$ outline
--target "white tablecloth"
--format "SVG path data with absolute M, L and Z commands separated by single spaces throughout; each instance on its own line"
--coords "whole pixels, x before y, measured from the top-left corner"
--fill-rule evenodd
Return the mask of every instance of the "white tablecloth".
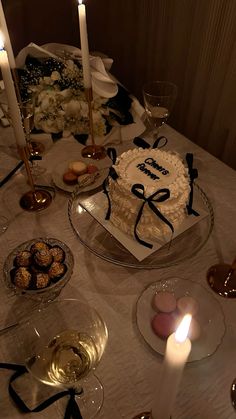
M 67 213 L 68 195 L 58 191 L 54 202 L 46 211 L 39 213 L 28 213 L 21 210 L 14 195 L 18 190 L 18 182 L 22 184 L 23 175 L 19 173 L 9 182 L 0 189 L 1 211 L 7 213 L 11 223 L 8 230 L 0 236 L 0 259 L 1 269 L 8 253 L 23 241 L 42 236 L 54 237 L 65 242 L 72 249 L 75 259 L 75 266 L 72 278 L 62 292 L 61 297 L 76 297 L 87 301 L 96 307 L 107 324 L 109 335 L 109 341 L 104 355 L 96 372 L 104 386 L 104 404 L 97 418 L 104 419 L 131 419 L 134 415 L 151 407 L 163 358 L 149 349 L 139 334 L 135 320 L 135 309 L 137 298 L 145 287 L 152 282 L 174 276 L 193 280 L 208 288 L 206 281 L 206 270 L 213 264 L 222 259 L 230 263 L 235 256 L 236 245 L 235 224 L 236 186 L 236 175 L 234 171 L 166 125 L 164 132 L 168 139 L 168 148 L 176 150 L 182 153 L 193 152 L 199 172 L 199 183 L 207 194 L 214 208 L 215 222 L 213 233 L 205 246 L 196 256 L 178 265 L 157 270 L 147 270 L 130 269 L 114 265 L 98 258 L 83 247 L 73 232 L 69 222 Z M 226 330 L 223 342 L 217 351 L 211 357 L 186 365 L 172 419 L 233 419 L 236 414 L 231 404 L 230 397 L 231 384 L 236 375 L 236 302 L 214 295 L 221 305 L 225 314 Z M 49 174 L 57 163 L 79 151 L 81 146 L 71 138 L 59 140 L 48 152 L 40 164 L 46 166 Z M 13 419 L 23 417 L 9 399 L 7 391 L 7 379 L 11 373 L 0 371 L 0 417 Z M 1 173 L 8 170 L 16 156 L 11 129 L 1 129 L 1 143 L 0 147 Z M 22 301 L 7 297 L 3 282 L 3 275 L 1 274 L 1 294 L 0 298 L 1 328 L 22 305 Z M 59 418 L 58 407 L 54 405 L 41 413 L 28 414 L 27 418 Z M 5 339 L 3 334 L 0 338 L 0 362 L 9 362 L 13 360 L 5 344 Z

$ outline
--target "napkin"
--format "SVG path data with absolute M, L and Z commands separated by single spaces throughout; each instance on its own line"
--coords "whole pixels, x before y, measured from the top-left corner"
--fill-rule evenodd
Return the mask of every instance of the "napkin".
M 113 97 L 117 94 L 118 90 L 117 82 L 115 80 L 107 71 L 110 70 L 113 60 L 109 58 L 96 55 L 90 55 L 91 74 L 92 84 L 93 91 L 100 96 L 105 98 L 109 98 Z M 21 68 L 24 66 L 27 55 L 31 55 L 37 58 L 50 57 L 62 59 L 65 58 L 78 59 L 82 61 L 81 49 L 69 45 L 56 43 L 50 43 L 40 46 L 39 46 L 34 43 L 30 43 L 29 45 L 22 49 L 19 53 L 16 58 L 16 67 Z

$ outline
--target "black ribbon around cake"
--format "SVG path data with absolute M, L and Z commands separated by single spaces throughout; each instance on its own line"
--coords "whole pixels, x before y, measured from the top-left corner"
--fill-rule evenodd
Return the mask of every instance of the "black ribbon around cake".
M 192 208 L 193 204 L 193 187 L 194 181 L 198 176 L 198 170 L 194 168 L 193 167 L 193 154 L 191 153 L 187 153 L 186 156 L 186 160 L 188 167 L 189 176 L 190 180 L 190 188 L 189 201 L 187 205 L 187 209 L 188 215 L 192 215 L 199 216 L 199 213 Z
M 163 147 L 167 144 L 168 141 L 166 137 L 164 136 L 159 136 L 154 142 L 152 146 L 145 140 L 141 137 L 135 137 L 133 141 L 133 142 L 135 145 L 144 149 L 148 149 L 150 148 L 154 149 L 159 148 L 159 149 Z M 160 143 L 163 142 L 162 144 Z
M 170 229 L 173 235 L 174 231 L 173 226 L 167 218 L 165 217 L 154 203 L 165 202 L 170 196 L 170 192 L 168 188 L 159 189 L 154 193 L 148 197 L 145 197 L 144 188 L 143 184 L 134 184 L 131 189 L 131 191 L 135 196 L 144 201 L 141 205 L 139 210 L 134 228 L 134 235 L 137 241 L 141 244 L 151 249 L 153 248 L 153 245 L 143 240 L 138 236 L 137 229 L 140 220 L 142 216 L 143 210 L 146 203 L 149 207 L 157 217 L 159 217 Z
M 77 392 L 76 389 L 72 388 L 57 393 L 47 399 L 41 403 L 33 409 L 29 408 L 14 389 L 12 384 L 17 378 L 29 372 L 24 365 L 15 364 L 7 363 L 0 363 L 0 368 L 3 369 L 14 371 L 14 372 L 9 381 L 8 390 L 10 396 L 13 401 L 19 410 L 23 413 L 36 413 L 41 412 L 60 399 L 66 396 L 70 396 L 69 397 L 64 416 L 64 419 L 83 419 L 78 405 L 74 397 L 81 394 L 81 392 Z

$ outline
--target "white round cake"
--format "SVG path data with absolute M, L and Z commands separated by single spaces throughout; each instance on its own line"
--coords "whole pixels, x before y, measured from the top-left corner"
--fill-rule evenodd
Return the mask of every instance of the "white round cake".
M 128 234 L 134 236 L 135 225 L 137 221 L 138 214 L 142 205 L 143 209 L 140 219 L 137 226 L 137 233 L 141 239 L 150 238 L 148 239 L 157 240 L 168 234 L 171 236 L 172 232 L 168 225 L 152 210 L 147 202 L 143 206 L 144 199 L 136 196 L 132 191 L 133 185 L 138 184 L 143 185 L 144 195 L 146 199 L 161 189 L 168 189 L 170 197 L 162 202 L 155 202 L 163 193 L 158 193 L 153 197 L 152 202 L 161 213 L 172 225 L 175 230 L 183 221 L 187 214 L 186 207 L 188 203 L 190 190 L 189 181 L 188 170 L 177 153 L 162 151 L 158 149 L 145 149 L 139 148 L 126 151 L 117 158 L 116 162 L 113 166 L 117 175 L 117 180 L 109 176 L 108 190 L 111 206 L 111 212 L 110 221 L 117 227 Z

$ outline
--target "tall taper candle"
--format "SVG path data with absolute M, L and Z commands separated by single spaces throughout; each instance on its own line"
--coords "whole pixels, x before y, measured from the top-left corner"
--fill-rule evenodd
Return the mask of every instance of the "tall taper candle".
M 8 59 L 7 54 L 3 46 L 1 35 L 0 36 L 0 63 L 4 84 L 7 97 L 10 114 L 11 121 L 15 136 L 16 142 L 19 147 L 25 147 L 26 143 L 25 136 L 23 128 L 21 115 L 16 95 L 14 84 L 12 77 Z
M 172 413 L 182 374 L 185 364 L 186 363 L 191 350 L 191 342 L 187 337 L 192 317 L 190 314 L 186 314 L 180 324 L 176 332 L 170 335 L 167 340 L 164 363 L 163 362 L 162 371 L 160 377 L 159 387 L 156 393 L 151 413 L 153 419 L 170 419 Z
M 79 20 L 80 32 L 80 38 L 81 46 L 82 60 L 83 72 L 84 88 L 86 89 L 91 88 L 91 74 L 90 67 L 89 52 L 88 37 L 87 30 L 86 13 L 86 9 L 84 4 L 82 4 L 82 0 L 79 0 L 78 9 Z
M 2 1 L 0 0 L 0 26 L 4 40 L 4 43 L 7 53 L 10 66 L 11 70 L 12 69 L 16 68 L 16 65 L 14 56 L 10 39 L 8 29 L 6 22 L 5 16 L 2 4 Z

